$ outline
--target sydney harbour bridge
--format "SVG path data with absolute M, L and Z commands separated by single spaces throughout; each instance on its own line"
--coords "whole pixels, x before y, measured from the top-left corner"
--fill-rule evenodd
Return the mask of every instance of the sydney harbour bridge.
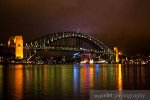
M 24 47 L 24 48 L 26 52 L 26 57 L 28 60 L 33 59 L 38 59 L 38 62 L 40 58 L 45 59 L 45 58 L 51 60 L 55 58 L 66 59 L 70 60 L 68 59 L 81 58 L 79 59 L 86 58 L 91 59 L 96 58 L 98 57 L 103 59 L 110 60 L 113 55 L 114 57 L 114 53 L 105 45 L 100 41 L 94 37 L 86 34 L 85 33 L 75 32 L 58 32 L 60 33 L 55 33 L 46 35 L 29 42 L 26 43 Z

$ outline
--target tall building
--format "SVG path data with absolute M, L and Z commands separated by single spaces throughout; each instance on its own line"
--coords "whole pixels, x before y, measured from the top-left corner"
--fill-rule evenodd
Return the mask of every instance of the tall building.
M 119 61 L 119 54 L 118 49 L 119 48 L 115 47 L 114 46 L 115 58 L 116 63 L 120 62 Z
M 10 48 L 15 48 L 15 36 L 11 36 L 13 37 L 9 37 L 8 46 Z
M 8 43 L 8 47 L 10 48 L 14 48 L 15 50 L 11 52 L 15 52 L 15 58 L 18 59 L 22 59 L 23 57 L 23 40 L 22 36 L 17 36 L 13 37 L 10 37 Z
M 22 36 L 15 36 L 15 52 L 16 58 L 22 59 L 23 57 L 23 41 Z

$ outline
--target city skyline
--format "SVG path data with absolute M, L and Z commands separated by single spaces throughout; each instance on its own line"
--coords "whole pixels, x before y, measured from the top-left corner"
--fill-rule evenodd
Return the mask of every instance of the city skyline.
M 83 1 L 77 0 L 60 0 L 62 1 L 54 0 L 50 0 L 52 1 L 46 0 L 43 1 L 39 0 L 38 1 L 32 0 L 33 1 L 25 0 L 20 1 L 18 0 L 11 1 L 7 0 L 5 1 L 0 1 L 0 11 L 1 15 L 0 18 L 0 42 L 7 43 L 9 37 L 13 35 L 20 34 L 22 35 L 25 41 L 32 40 L 36 38 L 40 37 L 49 33 L 59 32 L 66 31 L 72 31 L 79 28 L 81 32 L 86 33 L 95 37 L 101 41 L 105 44 L 110 48 L 113 49 L 114 46 L 117 46 L 120 50 L 129 55 L 142 54 L 149 54 L 150 48 L 148 44 L 150 41 L 149 36 L 150 38 L 150 28 L 149 30 L 150 22 L 150 18 L 149 20 L 150 15 L 149 10 L 150 10 L 149 5 L 150 4 L 148 0 L 143 1 L 137 0 L 136 1 L 132 0 L 121 1 L 117 0 L 113 1 L 109 1 L 87 0 Z
M 87 100 L 110 99 L 122 100 L 125 99 L 138 99 L 147 100 L 150 96 L 150 45 L 149 47 L 150 39 L 150 0 L 74 0 L 0 0 L 0 100 Z

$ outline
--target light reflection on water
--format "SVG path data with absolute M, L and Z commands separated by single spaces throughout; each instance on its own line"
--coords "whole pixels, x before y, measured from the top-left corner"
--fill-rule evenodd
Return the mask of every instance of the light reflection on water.
M 72 65 L 6 65 L 0 65 L 0 99 L 22 100 L 58 100 L 56 99 L 62 100 L 60 99 L 66 100 L 64 99 L 71 100 L 89 100 L 89 96 L 90 90 L 118 90 L 120 91 L 126 89 L 150 89 L 149 85 L 150 83 L 150 69 L 148 65 L 124 65 L 118 64 L 114 65 L 112 64 L 108 65 L 100 64 L 95 64 L 91 65 L 87 64 L 76 64 Z
M 23 67 L 22 65 L 16 65 L 14 68 L 14 79 L 13 77 L 14 81 L 14 91 L 15 89 L 14 94 L 15 95 L 14 99 L 19 100 L 21 100 L 23 96 L 23 69 L 22 71 Z M 12 85 L 12 87 L 13 87 L 13 86 Z
M 119 64 L 118 69 L 118 90 L 121 91 L 122 89 L 122 83 L 123 85 L 122 81 L 122 77 L 121 68 L 121 64 Z

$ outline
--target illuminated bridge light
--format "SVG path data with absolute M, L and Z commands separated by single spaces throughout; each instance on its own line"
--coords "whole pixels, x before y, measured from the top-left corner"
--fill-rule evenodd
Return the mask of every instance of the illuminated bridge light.
M 44 49 L 42 50 L 46 49 L 50 49 L 54 50 L 57 49 L 61 50 L 76 51 L 82 51 L 91 52 L 100 53 L 109 54 L 113 54 L 111 50 L 101 42 L 92 36 L 82 33 L 72 32 L 62 32 L 58 33 L 55 33 L 44 36 L 40 38 L 35 41 L 30 42 L 29 44 L 31 44 L 31 48 L 29 49 Z M 34 47 L 33 45 L 34 42 Z M 79 37 L 81 38 L 78 38 Z M 87 40 L 89 41 L 86 41 Z M 44 45 L 45 44 L 47 45 Z M 29 48 L 29 45 L 28 46 Z

